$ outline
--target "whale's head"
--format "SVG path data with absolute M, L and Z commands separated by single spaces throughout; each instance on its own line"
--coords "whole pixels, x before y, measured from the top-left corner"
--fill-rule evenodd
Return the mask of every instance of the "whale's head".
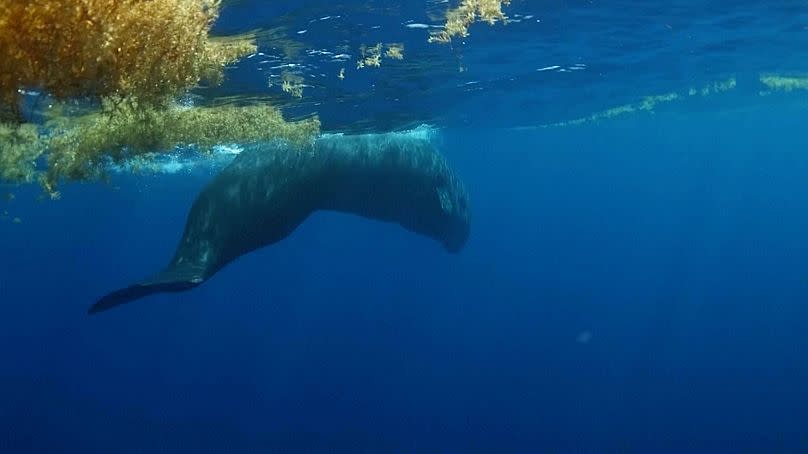
M 452 173 L 438 175 L 437 181 L 418 192 L 417 210 L 410 212 L 411 217 L 402 223 L 406 228 L 439 241 L 449 253 L 457 253 L 465 246 L 470 233 L 470 225 L 469 202 L 467 194 L 461 182 Z
M 462 249 L 467 241 L 470 233 L 469 205 L 467 193 L 462 186 L 458 184 L 447 187 L 440 187 L 436 190 L 440 213 L 439 218 L 441 224 L 437 232 L 437 236 L 448 252 L 457 253 Z

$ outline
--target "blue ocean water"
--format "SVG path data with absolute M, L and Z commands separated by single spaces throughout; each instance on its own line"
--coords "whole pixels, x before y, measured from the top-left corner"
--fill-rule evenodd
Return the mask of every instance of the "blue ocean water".
M 190 205 L 214 171 L 115 175 L 111 184 L 67 184 L 59 201 L 39 201 L 36 187 L 15 188 L 0 229 L 0 452 L 21 452 L 804 452 L 808 447 L 808 335 L 808 184 L 807 92 L 768 92 L 758 77 L 765 73 L 800 73 L 808 60 L 808 6 L 803 2 L 681 1 L 655 5 L 628 2 L 514 2 L 505 11 L 522 20 L 503 26 L 474 25 L 467 43 L 449 48 L 426 43 L 425 32 L 406 23 L 436 23 L 425 12 L 445 8 L 445 3 L 396 5 L 391 2 L 307 3 L 241 1 L 226 5 L 216 30 L 227 34 L 280 23 L 314 50 L 374 41 L 377 35 L 406 43 L 406 59 L 372 71 L 349 70 L 345 82 L 332 77 L 342 64 L 304 52 L 299 57 L 312 84 L 303 100 L 285 106 L 289 115 L 321 114 L 326 131 L 388 130 L 424 123 L 436 128 L 438 146 L 465 182 L 471 199 L 472 234 L 458 255 L 447 254 L 439 244 L 392 225 L 335 213 L 317 213 L 284 241 L 241 258 L 200 287 L 185 293 L 159 295 L 89 318 L 85 309 L 101 295 L 159 269 L 172 256 Z M 251 60 L 232 70 L 221 94 L 271 91 Z M 546 127 L 674 91 L 681 97 L 646 110 L 564 126 Z M 733 77 L 736 88 L 702 95 L 700 89 Z

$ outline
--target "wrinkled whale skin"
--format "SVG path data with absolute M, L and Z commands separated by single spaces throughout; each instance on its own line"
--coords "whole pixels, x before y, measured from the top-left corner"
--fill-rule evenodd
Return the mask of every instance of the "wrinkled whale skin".
M 249 147 L 205 187 L 194 202 L 187 219 L 185 230 L 173 258 L 165 270 L 151 278 L 106 295 L 90 308 L 89 313 L 100 312 L 154 293 L 183 291 L 199 285 L 233 260 L 251 251 L 281 241 L 293 231 L 315 210 L 328 210 L 351 213 L 368 218 L 396 223 L 413 232 L 437 240 L 451 253 L 460 252 L 469 235 L 468 197 L 462 183 L 429 140 L 396 133 L 387 134 L 335 135 L 318 138 L 312 145 L 299 148 L 280 143 L 262 144 Z

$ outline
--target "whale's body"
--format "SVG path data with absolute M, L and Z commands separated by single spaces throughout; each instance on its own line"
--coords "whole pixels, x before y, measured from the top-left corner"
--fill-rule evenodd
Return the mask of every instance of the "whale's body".
M 100 312 L 154 293 L 183 291 L 199 285 L 241 255 L 284 239 L 315 210 L 330 210 L 351 213 L 369 218 L 396 223 L 411 231 L 437 240 L 450 252 L 459 252 L 469 236 L 468 198 L 464 187 L 429 140 L 412 135 L 392 134 L 338 135 L 319 138 L 310 146 L 299 148 L 279 143 L 256 145 L 244 151 L 203 190 L 194 202 L 187 219 L 185 230 L 173 258 L 164 270 L 151 278 L 106 295 L 90 308 L 89 313 Z

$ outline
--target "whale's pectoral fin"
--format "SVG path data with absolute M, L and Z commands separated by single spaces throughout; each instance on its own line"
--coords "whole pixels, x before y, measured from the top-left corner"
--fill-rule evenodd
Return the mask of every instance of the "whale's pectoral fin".
M 187 290 L 200 285 L 204 280 L 195 273 L 179 272 L 174 269 L 169 269 L 149 279 L 112 292 L 104 296 L 89 308 L 88 313 L 93 314 L 107 310 L 120 305 L 125 304 L 156 293 L 178 292 Z

